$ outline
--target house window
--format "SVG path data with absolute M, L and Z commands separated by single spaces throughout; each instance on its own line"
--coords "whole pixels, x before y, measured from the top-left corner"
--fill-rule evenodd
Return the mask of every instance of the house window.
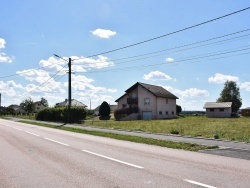
M 212 108 L 211 107 L 210 112 L 214 112 L 214 108 Z
M 224 108 L 220 108 L 220 112 L 224 112 Z
M 136 93 L 132 93 L 131 97 L 132 95 L 132 98 L 136 98 L 137 97 Z
M 150 99 L 149 98 L 145 98 L 144 101 L 144 105 L 149 105 L 150 103 Z
M 168 99 L 166 99 L 166 104 L 168 104 Z
M 159 111 L 159 115 L 162 115 L 162 111 Z
M 168 111 L 166 111 L 166 115 L 168 115 Z
M 172 111 L 172 115 L 174 115 L 174 111 Z
M 125 108 L 126 108 L 127 105 L 126 104 L 122 104 L 122 107 Z

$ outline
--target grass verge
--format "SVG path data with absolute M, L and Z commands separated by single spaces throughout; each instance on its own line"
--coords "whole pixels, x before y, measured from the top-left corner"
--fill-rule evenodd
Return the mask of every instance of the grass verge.
M 60 127 L 44 123 L 21 120 L 19 122 L 36 125 L 46 127 L 73 132 L 81 133 L 86 134 L 105 137 L 112 138 L 119 140 L 132 141 L 130 142 L 142 143 L 146 144 L 153 145 L 170 148 L 187 150 L 190 151 L 195 151 L 219 148 L 216 146 L 207 146 L 189 143 L 177 142 L 154 139 L 149 138 L 134 136 L 117 134 L 98 131 L 92 131 L 76 128 L 67 127 L 63 126 Z

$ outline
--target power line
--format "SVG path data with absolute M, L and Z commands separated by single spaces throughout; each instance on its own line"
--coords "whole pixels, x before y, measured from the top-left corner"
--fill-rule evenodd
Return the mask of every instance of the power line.
M 193 25 L 179 30 L 169 33 L 156 37 L 139 42 L 129 45 L 112 50 L 108 51 L 93 55 L 88 56 L 83 58 L 78 58 L 81 59 L 88 58 L 92 57 L 109 53 L 121 50 L 128 48 L 145 43 L 155 40 L 171 35 L 187 30 L 203 25 L 220 19 L 236 14 L 247 10 L 250 9 L 250 7 L 248 7 L 243 9 L 224 15 L 204 22 L 202 22 L 198 24 Z M 77 60 L 79 59 L 75 59 L 73 60 Z
M 27 70 L 21 73 L 18 73 L 5 76 L 0 77 L 2 79 L 10 77 L 17 76 L 21 74 L 26 74 L 24 73 L 33 72 L 31 71 L 42 69 L 48 67 L 53 66 L 62 62 L 64 61 L 62 60 L 60 60 L 60 61 L 51 65 L 44 66 L 30 70 Z
M 250 29 L 247 29 L 243 30 L 236 32 L 224 35 L 217 37 L 212 38 L 200 41 L 188 44 L 183 45 L 181 46 L 173 47 L 168 49 L 160 50 L 143 54 L 142 54 L 128 57 L 116 59 L 110 59 L 110 61 L 117 61 L 126 59 L 130 59 L 143 56 L 159 53 L 172 50 L 181 48 L 191 46 L 198 44 L 203 43 L 214 40 L 222 38 L 233 35 L 248 31 L 250 30 Z M 248 35 L 244 35 L 228 39 L 223 40 L 223 41 L 216 42 L 214 43 L 219 43 L 222 42 L 236 39 L 241 38 L 247 36 L 249 36 L 250 34 L 246 34 Z M 210 44 L 207 44 L 191 48 L 187 48 L 189 49 L 198 48 L 196 47 L 206 46 L 211 44 L 215 44 L 213 43 L 208 43 Z
M 166 52 L 167 51 L 178 49 L 185 47 L 191 46 L 197 44 L 203 43 L 209 41 L 221 38 L 238 33 L 249 30 L 249 29 L 241 31 L 229 34 L 214 38 L 188 44 L 171 48 L 163 50 L 151 52 L 144 54 L 137 55 L 123 58 L 115 59 L 110 59 L 111 62 L 115 62 L 118 61 L 118 63 L 115 64 L 117 65 L 122 64 L 130 62 L 137 61 L 150 58 L 159 56 L 166 55 Z M 192 47 L 179 50 L 173 51 L 171 52 L 174 53 L 184 51 L 197 48 L 206 46 L 211 45 L 218 44 L 222 44 L 226 42 L 238 39 L 241 39 L 250 35 L 250 34 L 245 34 L 247 35 L 243 35 L 227 39 L 215 42 L 210 43 L 197 46 Z M 125 60 L 127 61 L 123 61 L 119 62 L 120 60 Z M 80 65 L 83 63 L 79 63 L 76 65 Z M 131 59 L 133 60 L 126 60 L 127 59 Z M 156 55 L 151 55 L 151 54 L 156 54 Z M 132 59 L 133 58 L 137 58 L 137 59 Z M 160 52 L 165 52 L 165 53 L 162 53 Z M 160 55 L 157 53 L 161 53 Z M 142 57 L 144 56 L 146 56 L 147 57 Z M 142 58 L 139 58 L 137 57 L 141 57 Z
M 28 92 L 23 95 L 23 96 L 28 94 L 31 93 L 39 88 L 40 88 L 49 81 L 53 78 L 67 66 L 67 65 L 68 64 L 64 65 L 61 69 L 56 72 L 56 74 L 55 74 L 44 82 L 40 84 L 40 85 Z
M 248 50 L 250 49 L 249 45 L 247 45 L 240 48 L 241 49 L 237 48 L 231 49 L 209 53 L 196 56 L 193 56 L 187 57 L 177 60 L 173 61 L 175 62 L 175 64 L 180 62 L 191 61 L 204 58 L 216 56 L 228 54 L 244 51 Z M 121 70 L 125 69 L 126 70 L 133 70 L 137 68 L 142 69 L 143 69 L 154 66 L 162 65 L 162 64 L 166 65 L 165 61 L 164 63 L 153 64 L 149 65 L 137 66 L 120 68 L 104 70 L 98 71 L 84 72 L 84 74 L 93 73 L 99 72 L 97 73 L 106 72 Z M 250 52 L 246 52 L 248 53 L 243 53 L 245 54 L 249 54 Z M 173 63 L 171 64 L 166 64 L 169 65 L 173 65 Z M 221 58 L 220 56 L 218 59 Z M 225 56 L 224 58 L 226 58 Z M 128 60 L 127 62 L 129 62 Z

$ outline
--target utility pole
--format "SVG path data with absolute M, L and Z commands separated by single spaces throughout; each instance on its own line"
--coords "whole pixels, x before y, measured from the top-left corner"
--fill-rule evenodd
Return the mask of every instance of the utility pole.
M 70 116 L 71 102 L 71 58 L 69 58 L 68 67 L 69 67 L 68 78 L 68 123 L 70 123 Z
M 63 59 L 63 60 L 68 62 L 69 71 L 68 72 L 69 76 L 68 74 L 68 118 L 67 123 L 70 123 L 70 117 L 71 101 L 72 101 L 71 96 L 71 59 L 70 57 L 68 61 L 65 59 L 55 54 L 53 55 L 61 59 Z
M 1 92 L 0 94 L 0 108 L 1 106 Z

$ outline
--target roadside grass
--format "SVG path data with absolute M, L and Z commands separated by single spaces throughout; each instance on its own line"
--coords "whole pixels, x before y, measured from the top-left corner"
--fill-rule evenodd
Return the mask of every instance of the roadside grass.
M 169 134 L 173 134 L 189 136 L 196 137 L 213 138 L 227 140 L 247 142 L 250 143 L 250 117 L 230 118 L 208 118 L 205 116 L 186 116 L 184 117 L 179 117 L 175 119 L 157 120 L 152 120 L 148 121 L 144 120 L 130 121 L 117 121 L 113 120 L 103 121 L 99 120 L 98 117 L 93 117 L 95 118 L 85 120 L 84 125 L 87 126 L 92 126 L 104 128 L 117 129 L 133 131 L 141 131 L 155 133 Z M 28 119 L 32 119 L 33 118 L 25 117 Z
M 97 136 L 112 138 L 119 140 L 129 141 L 138 143 L 142 143 L 146 144 L 153 145 L 170 148 L 187 150 L 190 151 L 195 151 L 219 148 L 216 146 L 207 146 L 189 143 L 178 142 L 168 141 L 156 139 L 147 138 L 135 136 L 125 135 L 118 134 L 105 132 L 97 131 L 92 131 L 76 128 L 61 126 L 56 126 L 44 123 L 36 122 L 22 120 L 18 122 L 20 122 L 30 124 L 32 124 L 45 127 L 53 128 L 61 130 L 86 134 Z
M 154 133 L 172 134 L 176 134 L 189 136 L 196 137 L 213 138 L 217 138 L 227 140 L 233 140 L 237 141 L 250 142 L 250 118 L 246 117 L 234 118 L 208 118 L 205 116 L 188 116 L 184 117 L 179 117 L 175 119 L 157 120 L 153 120 L 147 121 L 143 120 L 131 121 L 116 121 L 112 120 L 106 121 L 102 121 L 95 119 L 85 121 L 84 126 L 91 126 L 102 127 L 106 128 L 127 130 L 136 131 L 142 131 Z

